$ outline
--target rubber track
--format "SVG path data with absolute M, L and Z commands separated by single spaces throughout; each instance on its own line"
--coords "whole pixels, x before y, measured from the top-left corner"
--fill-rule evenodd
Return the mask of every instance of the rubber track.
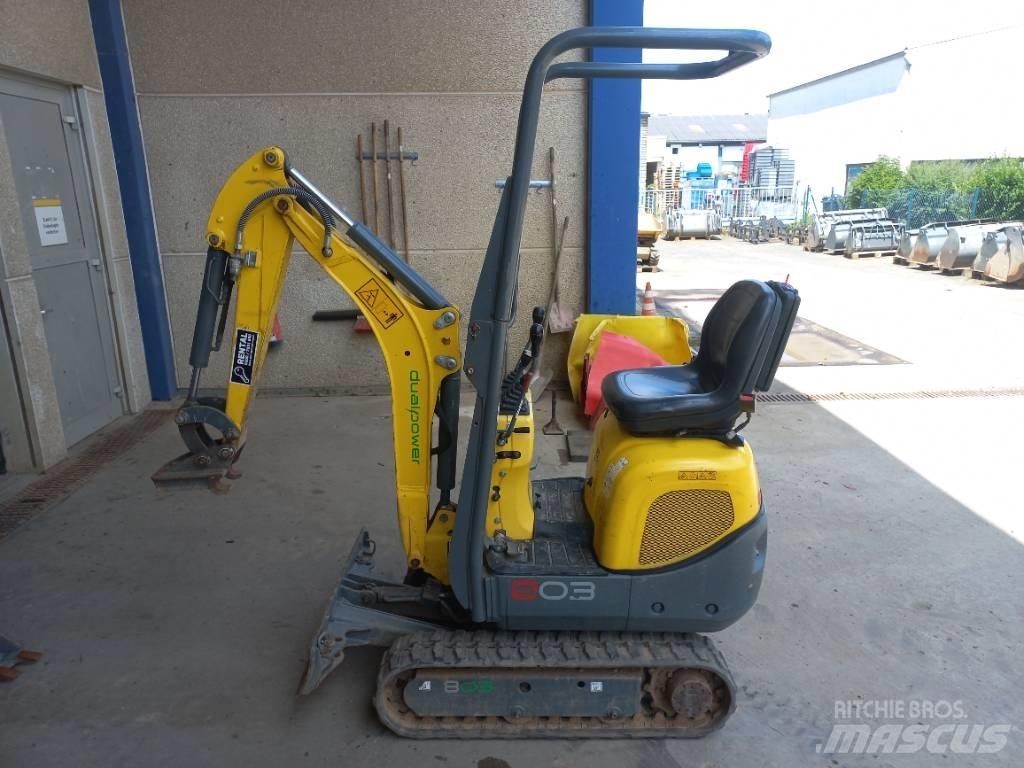
M 407 635 L 396 640 L 381 659 L 375 703 L 381 721 L 392 730 L 404 737 L 442 739 L 528 738 L 699 738 L 717 729 L 728 719 L 735 707 L 735 685 L 724 659 L 709 638 L 702 635 L 661 633 L 494 631 L 441 630 Z M 511 720 L 500 717 L 419 717 L 405 706 L 399 677 L 419 669 L 560 669 L 568 667 L 601 670 L 637 668 L 697 668 L 710 670 L 725 681 L 729 691 L 729 703 L 725 712 L 715 721 L 695 729 L 685 718 L 667 716 L 661 712 L 647 712 L 617 721 L 604 717 L 539 717 Z

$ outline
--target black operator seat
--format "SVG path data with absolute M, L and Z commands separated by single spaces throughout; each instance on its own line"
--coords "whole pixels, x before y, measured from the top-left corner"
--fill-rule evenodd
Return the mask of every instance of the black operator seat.
M 745 280 L 734 284 L 715 303 L 703 327 L 697 355 L 690 364 L 619 371 L 606 377 L 602 383 L 602 395 L 609 409 L 629 433 L 642 436 L 691 434 L 714 435 L 730 433 L 743 410 L 741 396 L 769 389 L 773 380 L 792 328 L 800 301 L 798 292 L 788 284 Z

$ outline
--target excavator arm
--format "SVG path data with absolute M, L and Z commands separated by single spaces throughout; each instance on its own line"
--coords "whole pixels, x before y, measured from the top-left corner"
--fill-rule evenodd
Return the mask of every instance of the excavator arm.
M 174 418 L 189 451 L 161 468 L 152 478 L 159 487 L 202 484 L 224 493 L 237 473 L 234 468 L 247 441 L 248 416 L 266 358 L 269 337 L 295 241 L 347 293 L 365 315 L 381 349 L 390 380 L 398 521 L 410 571 L 422 570 L 447 583 L 447 546 L 455 520 L 451 492 L 454 485 L 460 367 L 459 310 L 449 304 L 366 228 L 329 200 L 287 163 L 284 151 L 270 146 L 247 159 L 225 182 L 211 210 L 207 230 L 208 252 L 190 358 L 192 373 L 186 399 Z M 225 333 L 233 294 L 234 318 L 225 397 L 204 398 L 199 395 L 200 378 Z M 430 510 L 430 487 L 435 463 L 440 497 L 437 510 Z M 438 421 L 438 447 L 432 448 L 434 416 Z

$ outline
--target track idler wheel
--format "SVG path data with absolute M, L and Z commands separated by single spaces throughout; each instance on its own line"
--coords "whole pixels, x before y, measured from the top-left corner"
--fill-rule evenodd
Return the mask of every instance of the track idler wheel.
M 732 698 L 729 685 L 722 677 L 709 669 L 694 667 L 652 669 L 646 689 L 649 694 L 652 708 L 670 719 L 689 722 L 689 727 L 702 728 L 726 717 L 732 708 Z
M 696 719 L 711 716 L 716 707 L 714 681 L 714 676 L 706 670 L 690 669 L 681 669 L 674 672 L 668 682 L 667 698 L 676 714 L 691 719 Z

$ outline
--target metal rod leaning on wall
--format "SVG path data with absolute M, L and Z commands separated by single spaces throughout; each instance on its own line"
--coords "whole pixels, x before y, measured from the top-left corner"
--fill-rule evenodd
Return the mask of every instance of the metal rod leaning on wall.
M 407 203 L 404 173 L 404 162 L 405 154 L 404 150 L 402 128 L 398 126 L 397 131 L 399 174 L 399 180 L 401 211 L 403 235 L 403 254 L 406 262 L 410 263 L 410 250 L 408 230 Z
M 559 250 L 558 237 L 559 233 L 558 220 L 558 206 L 556 194 L 555 173 L 555 148 L 551 146 L 548 154 L 549 160 L 550 200 L 551 224 L 551 243 L 553 268 L 551 294 L 545 308 L 549 314 L 557 284 L 558 276 L 557 271 Z M 545 318 L 545 330 L 549 321 L 546 313 Z
M 395 237 L 395 231 L 392 185 L 389 120 L 385 119 L 383 126 L 385 161 L 385 189 L 387 200 L 388 243 L 392 250 L 396 248 Z
M 361 133 L 357 135 L 357 156 L 359 177 L 360 189 L 360 196 L 362 219 L 364 225 L 367 221 L 367 206 L 366 199 L 365 176 L 362 137 Z
M 371 163 L 372 175 L 373 213 L 373 234 L 379 237 L 378 194 L 377 160 L 376 143 L 376 122 L 371 122 Z

